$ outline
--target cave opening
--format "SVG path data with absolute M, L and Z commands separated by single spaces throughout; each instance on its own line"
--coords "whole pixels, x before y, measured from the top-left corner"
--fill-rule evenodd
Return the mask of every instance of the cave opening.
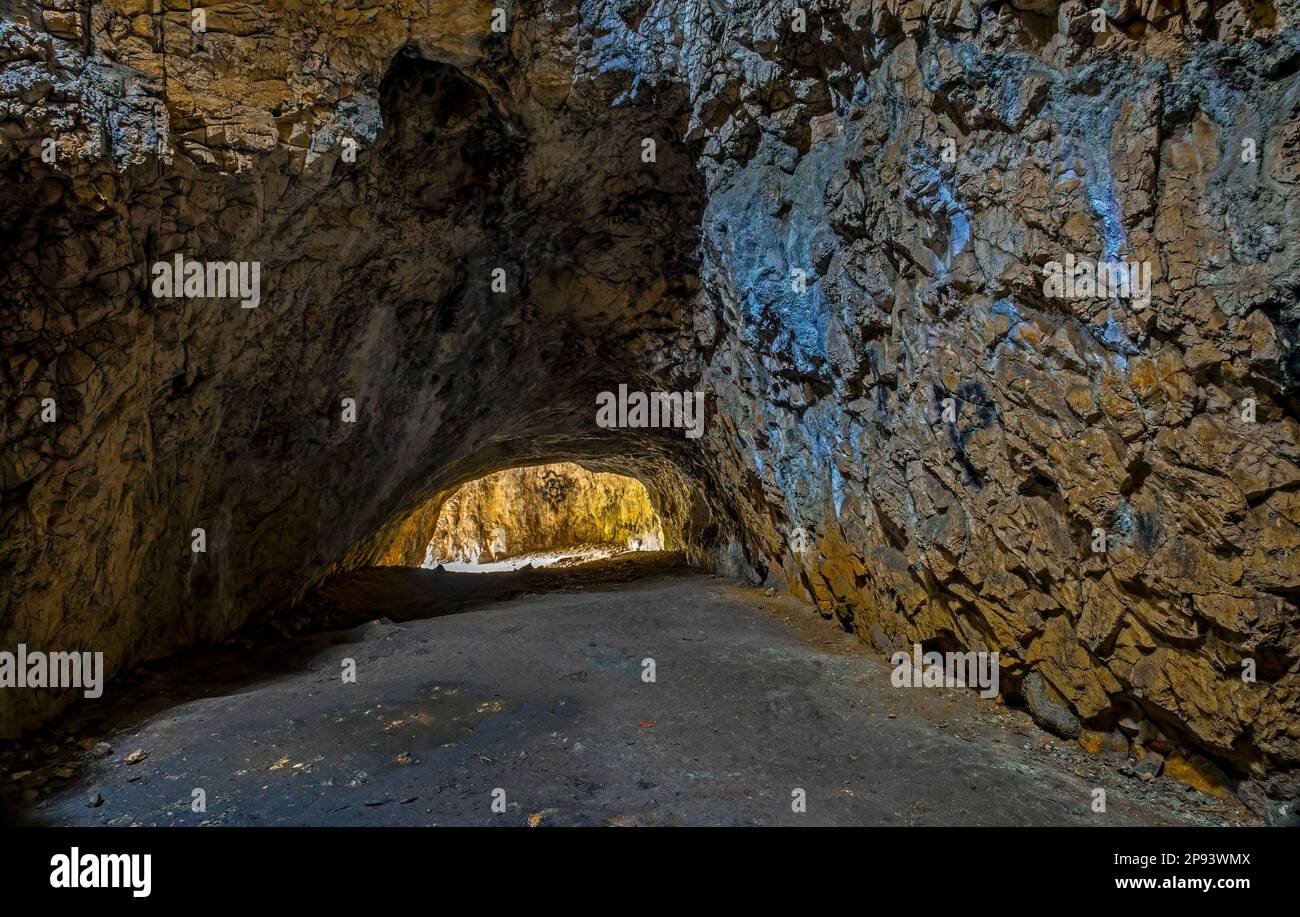
M 317 572 L 316 581 L 373 565 L 497 571 L 528 565 L 524 556 L 585 547 L 587 555 L 662 552 L 686 566 L 754 576 L 744 524 L 700 437 L 707 415 L 699 354 L 680 339 L 682 326 L 703 293 L 699 275 L 701 217 L 705 201 L 697 147 L 683 138 L 686 119 L 679 87 L 653 99 L 634 95 L 610 107 L 606 88 L 577 84 L 565 98 L 520 97 L 502 89 L 512 78 L 508 63 L 490 58 L 471 67 L 432 59 L 410 45 L 394 57 L 380 86 L 381 127 L 372 146 L 339 172 L 348 195 L 364 202 L 382 228 L 383 246 L 372 246 L 339 294 L 359 304 L 380 301 L 396 318 L 387 396 L 397 398 L 394 415 L 419 419 L 395 429 L 379 420 L 389 453 L 362 511 L 329 535 L 344 559 Z M 557 542 L 512 529 L 502 506 L 494 522 L 463 511 L 459 536 L 447 533 L 437 549 L 439 517 L 493 474 L 521 482 L 529 469 L 562 464 L 583 475 L 623 476 L 631 505 L 650 507 L 639 531 L 607 532 L 592 512 Z M 643 425 L 635 410 L 609 408 L 641 397 L 655 409 Z M 543 474 L 553 490 L 567 477 L 553 467 Z M 603 121 L 599 138 L 589 128 L 594 109 Z M 376 333 L 361 326 L 346 330 L 352 337 Z M 645 141 L 652 141 L 656 154 L 644 161 Z M 541 506 L 543 492 L 521 503 Z
M 614 557 L 630 552 L 663 550 L 663 525 L 643 484 L 634 478 L 607 472 L 592 472 L 575 463 L 561 462 L 503 470 L 461 485 L 443 502 L 424 554 L 423 567 L 459 572 L 482 573 L 551 566 L 565 567 Z

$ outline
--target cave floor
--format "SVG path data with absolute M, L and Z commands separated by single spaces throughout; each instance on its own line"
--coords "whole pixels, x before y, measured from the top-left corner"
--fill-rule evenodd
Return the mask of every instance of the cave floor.
M 348 575 L 314 598 L 335 622 L 366 613 L 367 624 L 285 639 L 243 639 L 167 660 L 108 683 L 104 705 L 80 704 L 50 728 L 0 751 L 5 782 L 23 788 L 21 820 L 30 823 L 89 825 L 568 825 L 775 824 L 888 825 L 1125 825 L 1254 823 L 1245 812 L 1163 777 L 1142 783 L 1121 756 L 1093 756 L 1036 728 L 1025 714 L 961 690 L 891 688 L 889 663 L 803 603 L 705 574 L 664 570 L 652 556 L 539 579 L 536 574 L 460 574 L 449 606 L 433 600 L 428 585 L 456 575 L 387 567 Z M 1107 812 L 1091 812 L 1093 787 L 1107 790 Z M 356 684 L 340 678 L 345 658 L 356 660 Z M 791 811 L 795 788 L 806 792 L 806 813 Z M 642 659 L 655 661 L 655 682 L 642 681 Z M 206 812 L 191 811 L 195 788 L 206 794 Z

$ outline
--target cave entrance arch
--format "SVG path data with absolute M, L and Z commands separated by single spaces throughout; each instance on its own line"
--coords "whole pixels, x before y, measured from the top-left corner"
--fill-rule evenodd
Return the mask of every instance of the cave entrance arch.
M 529 567 L 562 566 L 614 557 L 624 553 L 662 550 L 664 538 L 663 525 L 643 484 L 634 478 L 607 472 L 592 472 L 575 463 L 564 462 L 508 469 L 490 474 L 460 486 L 444 500 L 427 545 L 422 566 L 457 572 L 494 572 Z

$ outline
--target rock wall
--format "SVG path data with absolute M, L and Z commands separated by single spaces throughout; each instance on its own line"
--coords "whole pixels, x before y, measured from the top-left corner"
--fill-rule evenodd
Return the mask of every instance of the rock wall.
M 434 529 L 428 535 L 427 557 L 435 561 L 489 562 L 524 554 L 562 550 L 583 545 L 611 545 L 626 549 L 634 542 L 650 551 L 663 543 L 662 524 L 650 504 L 649 494 L 638 480 L 606 473 L 592 473 L 570 462 L 505 470 L 463 485 L 444 501 Z
M 698 562 L 789 585 L 887 651 L 916 642 L 1000 651 L 1006 687 L 1053 729 L 1126 732 L 1148 748 L 1192 748 L 1243 774 L 1284 773 L 1300 762 L 1297 350 L 1300 53 L 1295 2 L 1107 2 L 1101 21 L 1082 2 L 601 0 L 504 4 L 505 32 L 492 31 L 492 3 L 213 3 L 198 34 L 186 2 L 67 4 L 10 3 L 0 23 L 0 157 L 4 192 L 4 511 L 0 641 L 103 647 L 114 667 L 229 631 L 335 569 L 404 553 L 403 522 L 462 482 L 500 468 L 566 459 L 644 480 L 666 532 Z M 708 392 L 706 436 L 595 428 L 591 396 L 616 384 Z M 176 254 L 262 261 L 262 305 L 151 297 L 148 266 Z M 1044 267 L 1067 258 L 1148 265 L 1152 296 L 1062 297 L 1045 283 Z M 6 724 L 47 716 L 48 703 L 4 700 Z M 208 528 L 208 554 L 189 552 L 191 529 Z M 60 405 L 57 424 L 39 420 L 43 397 Z M 359 422 L 340 421 L 343 397 L 357 399 Z
M 708 192 L 696 329 L 721 421 L 710 432 L 732 481 L 758 477 L 764 498 L 743 510 L 760 555 L 782 558 L 782 577 L 887 652 L 914 644 L 1000 651 L 1004 676 L 1042 723 L 1067 735 L 1121 729 L 1147 748 L 1197 747 L 1248 772 L 1300 759 L 1297 590 L 1300 580 L 1296 371 L 1300 54 L 1296 33 L 1273 28 L 1295 9 L 1225 6 L 1109 8 L 1104 34 L 1094 33 L 1083 4 L 860 4 L 839 12 L 811 7 L 808 33 L 792 33 L 784 13 L 715 23 L 716 49 L 695 62 L 691 137 L 701 137 Z M 1059 298 L 1045 285 L 1044 266 L 1068 258 L 1149 263 L 1153 278 L 1149 304 L 1122 297 Z

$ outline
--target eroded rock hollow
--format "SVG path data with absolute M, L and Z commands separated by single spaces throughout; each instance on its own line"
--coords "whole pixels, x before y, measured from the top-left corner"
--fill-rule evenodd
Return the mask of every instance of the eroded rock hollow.
M 643 481 L 671 548 L 706 566 L 802 594 L 886 653 L 913 646 L 999 651 L 1005 691 L 1058 733 L 1137 741 L 1197 768 L 1268 777 L 1282 795 L 1300 758 L 1300 439 L 1297 424 L 1300 45 L 1293 2 L 1106 3 L 1100 16 L 1080 2 L 591 0 L 587 2 L 210 3 L 199 30 L 189 2 L 8 2 L 0 20 L 0 164 L 3 169 L 4 497 L 0 642 L 104 650 L 112 671 L 199 641 L 214 640 L 288 604 L 329 572 L 412 555 L 446 493 L 490 471 L 561 460 Z M 705 393 L 705 433 L 597 425 L 595 396 L 617 388 Z M 156 295 L 154 266 L 177 258 L 259 264 L 259 300 Z M 1053 264 L 1123 262 L 1120 292 L 1050 284 Z M 0 695 L 5 732 L 48 718 L 59 698 Z

